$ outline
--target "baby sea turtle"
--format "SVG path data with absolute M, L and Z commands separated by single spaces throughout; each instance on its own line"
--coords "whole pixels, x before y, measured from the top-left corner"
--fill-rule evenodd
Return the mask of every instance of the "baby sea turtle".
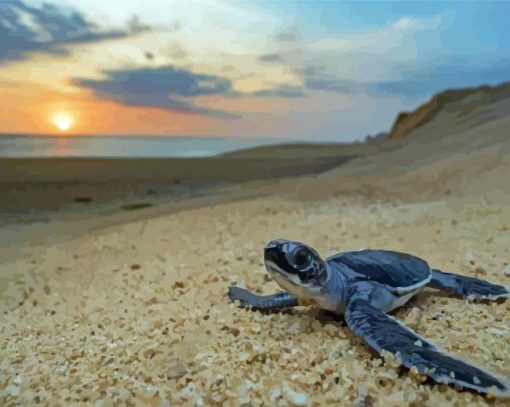
M 264 310 L 273 310 L 305 304 L 315 304 L 323 309 L 343 314 L 348 327 L 371 347 L 380 354 L 384 351 L 394 354 L 400 363 L 410 369 L 414 367 L 419 374 L 428 376 L 437 382 L 453 384 L 483 393 L 489 393 L 502 397 L 510 397 L 510 386 L 509 382 L 462 360 L 451 356 L 386 313 L 404 304 L 427 286 L 445 291 L 464 298 L 490 300 L 510 297 L 510 287 L 494 284 L 478 279 L 444 272 L 430 268 L 426 261 L 409 254 L 384 250 L 367 250 L 339 253 L 323 260 L 314 249 L 300 242 L 280 239 L 271 241 L 264 249 L 264 260 L 267 271 L 285 291 L 272 295 L 257 295 L 239 287 L 229 287 L 229 299 L 240 301 L 241 305 Z

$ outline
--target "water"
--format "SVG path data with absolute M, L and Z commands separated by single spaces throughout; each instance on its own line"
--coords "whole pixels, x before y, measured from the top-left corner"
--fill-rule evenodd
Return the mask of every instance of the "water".
M 212 156 L 231 151 L 265 145 L 280 144 L 288 140 L 274 138 L 254 137 L 163 137 L 139 136 L 120 137 L 98 136 L 0 136 L 0 157 L 201 157 Z

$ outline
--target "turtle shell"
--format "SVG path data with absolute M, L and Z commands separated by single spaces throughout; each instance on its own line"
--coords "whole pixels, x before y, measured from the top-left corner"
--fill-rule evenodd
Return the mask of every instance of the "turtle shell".
M 407 292 L 412 291 L 428 283 L 431 277 L 431 271 L 426 261 L 413 255 L 399 252 L 383 250 L 368 250 L 340 253 L 332 256 L 327 259 L 327 263 L 334 268 L 339 266 L 343 272 L 351 279 L 359 281 L 372 281 L 387 286 L 390 290 L 400 292 Z

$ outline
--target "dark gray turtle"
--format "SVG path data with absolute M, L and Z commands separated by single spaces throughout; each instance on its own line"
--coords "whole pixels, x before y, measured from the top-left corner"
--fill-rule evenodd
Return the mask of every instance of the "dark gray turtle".
M 443 290 L 464 298 L 491 300 L 510 297 L 510 287 L 490 283 L 479 279 L 443 272 L 429 267 L 426 261 L 408 254 L 383 250 L 366 250 L 335 254 L 324 261 L 314 249 L 302 243 L 280 239 L 272 241 L 265 247 L 264 258 L 267 271 L 286 292 L 264 296 L 257 295 L 239 287 L 230 287 L 229 296 L 232 300 L 237 300 L 244 306 L 268 310 L 296 306 L 303 302 L 317 304 L 320 308 L 343 314 L 348 327 L 371 347 L 380 354 L 385 350 L 395 355 L 401 364 L 408 368 L 415 367 L 419 373 L 428 376 L 437 382 L 453 384 L 483 393 L 490 393 L 502 397 L 510 397 L 510 385 L 508 381 L 444 353 L 441 349 L 385 313 L 406 303 L 409 299 L 427 286 Z

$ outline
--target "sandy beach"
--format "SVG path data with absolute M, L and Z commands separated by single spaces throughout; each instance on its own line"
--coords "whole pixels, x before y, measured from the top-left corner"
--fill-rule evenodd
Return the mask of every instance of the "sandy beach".
M 289 163 L 305 163 L 299 155 L 254 166 L 254 172 L 265 175 L 224 183 L 191 201 L 183 199 L 179 206 L 152 208 L 114 219 L 114 214 L 89 215 L 48 215 L 44 222 L 6 223 L 2 228 L 3 239 L 23 229 L 22 239 L 3 248 L 5 256 L 0 268 L 6 287 L 2 299 L 0 398 L 3 405 L 115 405 L 190 406 L 211 405 L 254 406 L 263 405 L 444 406 L 505 406 L 509 400 L 489 399 L 478 394 L 420 380 L 375 354 L 348 330 L 343 319 L 306 306 L 271 315 L 243 310 L 228 302 L 226 295 L 229 285 L 237 284 L 265 294 L 280 290 L 263 269 L 262 248 L 270 240 L 280 237 L 305 241 L 326 257 L 335 252 L 375 247 L 414 253 L 440 269 L 510 285 L 510 197 L 507 176 L 510 171 L 509 115 L 472 125 L 480 111 L 471 108 L 463 126 L 449 127 L 445 124 L 459 113 L 449 107 L 412 133 L 351 160 L 339 156 L 314 158 L 316 163 L 290 168 Z M 400 320 L 447 351 L 510 379 L 510 301 L 490 304 L 470 302 L 428 289 L 393 314 Z M 65 239 L 54 239 L 63 229 L 80 231 Z M 267 175 L 288 170 L 288 177 L 277 180 Z M 226 163 L 223 169 L 234 178 L 238 176 Z M 132 176 L 149 173 L 145 169 Z

